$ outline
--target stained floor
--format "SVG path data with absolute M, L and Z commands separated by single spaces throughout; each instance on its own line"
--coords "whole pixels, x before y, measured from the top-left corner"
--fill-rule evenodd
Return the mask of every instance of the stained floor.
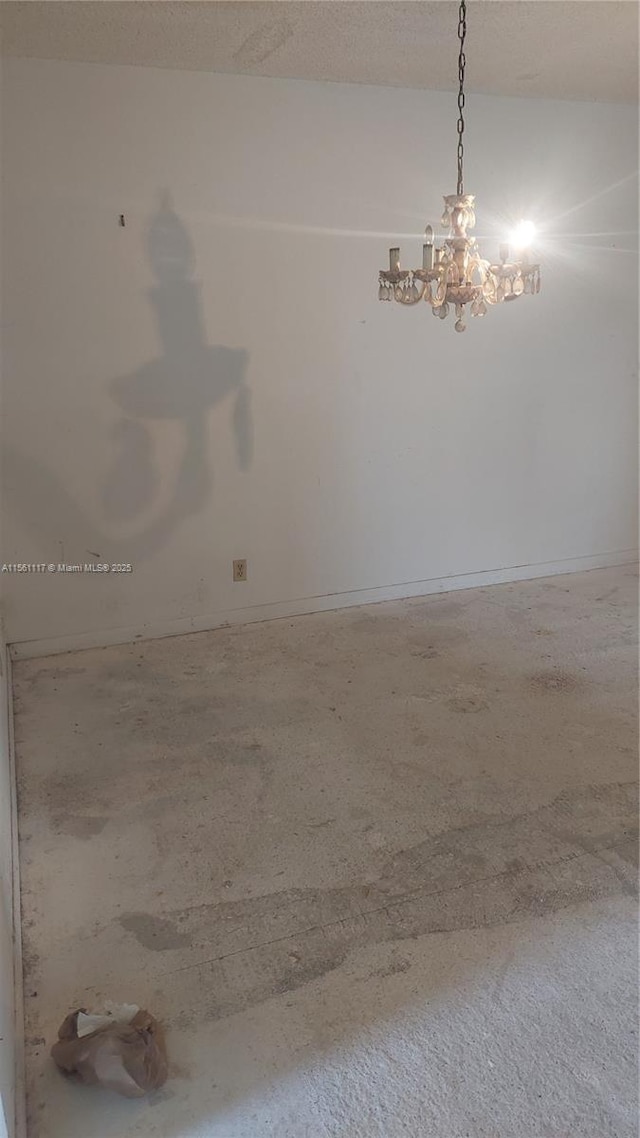
M 637 575 L 622 567 L 17 663 L 15 677 L 25 955 L 30 1138 L 576 1138 L 635 1138 L 637 1038 Z M 131 1103 L 63 1080 L 47 1057 L 59 1023 L 71 1007 L 100 1005 L 104 999 L 142 1003 L 167 1023 L 173 1077 L 150 1101 Z

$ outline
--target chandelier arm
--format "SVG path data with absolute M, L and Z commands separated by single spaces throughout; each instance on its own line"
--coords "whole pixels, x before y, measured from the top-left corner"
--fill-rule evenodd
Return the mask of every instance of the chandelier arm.
M 464 48 L 466 33 L 466 0 L 461 0 L 459 8 L 458 33 L 460 44 L 458 63 L 458 74 L 459 82 L 458 105 L 459 116 L 457 123 L 458 142 L 457 151 L 457 193 L 460 197 L 464 192 L 463 167 L 464 146 L 463 145 L 465 96 L 464 85 L 466 59 Z

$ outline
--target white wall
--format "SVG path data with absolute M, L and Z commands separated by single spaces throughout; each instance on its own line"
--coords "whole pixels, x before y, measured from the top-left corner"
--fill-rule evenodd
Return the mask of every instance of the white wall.
M 412 262 L 419 264 L 423 224 L 440 220 L 441 195 L 455 189 L 455 97 L 447 94 L 93 65 L 10 60 L 4 73 L 5 479 L 3 562 L 133 562 L 131 576 L 12 576 L 7 579 L 7 631 L 12 642 L 71 636 L 98 641 L 119 628 L 147 632 L 187 618 L 198 628 L 248 605 L 263 613 L 316 607 L 327 595 L 382 596 L 391 584 L 417 593 L 425 580 L 523 565 L 531 575 L 556 567 L 596 564 L 635 546 L 637 294 L 633 234 L 637 229 L 637 111 L 625 106 L 469 97 L 466 189 L 478 196 L 478 235 L 493 256 L 508 217 L 534 216 L 548 224 L 542 293 L 473 321 L 462 337 L 423 311 L 378 303 L 376 273 L 398 235 Z M 149 228 L 165 188 L 193 247 L 192 275 L 178 279 L 189 252 L 182 233 Z M 232 584 L 232 558 L 248 558 L 249 581 Z M 148 248 L 162 265 L 154 277 Z

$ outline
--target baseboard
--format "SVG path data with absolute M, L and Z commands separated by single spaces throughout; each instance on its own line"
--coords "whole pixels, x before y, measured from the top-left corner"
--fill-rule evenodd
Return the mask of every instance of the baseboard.
M 5 672 L 8 701 L 8 722 L 11 795 L 12 888 L 13 952 L 14 990 L 15 1062 L 15 1138 L 27 1138 L 25 1054 L 25 1034 L 21 905 L 17 788 L 17 779 L 13 703 L 12 667 L 8 652 L 5 659 Z
M 491 585 L 619 566 L 637 563 L 637 550 L 625 550 L 533 564 L 513 566 L 349 591 L 221 611 L 199 617 L 189 617 L 157 622 L 149 621 L 134 626 L 71 634 L 52 638 L 17 641 L 10 645 L 11 658 L 17 660 L 59 654 L 65 652 L 213 630 L 217 628 L 296 616 L 337 609 Z

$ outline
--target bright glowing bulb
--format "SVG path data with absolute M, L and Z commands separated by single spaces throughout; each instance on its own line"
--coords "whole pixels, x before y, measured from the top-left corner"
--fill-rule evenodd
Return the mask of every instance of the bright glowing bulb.
M 522 249 L 530 246 L 535 236 L 536 230 L 534 223 L 529 220 L 522 220 L 514 230 L 510 237 L 510 243 L 517 249 Z

